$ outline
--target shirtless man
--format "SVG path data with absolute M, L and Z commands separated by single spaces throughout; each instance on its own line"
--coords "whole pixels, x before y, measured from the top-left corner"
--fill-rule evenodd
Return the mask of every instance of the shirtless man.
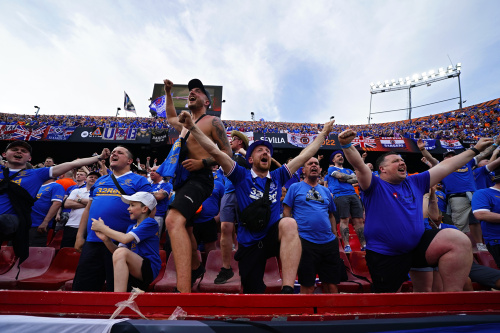
M 198 260 L 196 256 L 192 256 L 191 243 L 194 239 L 193 235 L 188 234 L 186 226 L 192 224 L 194 214 L 204 201 L 211 195 L 213 188 L 213 177 L 211 167 L 217 162 L 198 143 L 194 138 L 189 136 L 189 131 L 179 122 L 173 102 L 171 91 L 173 84 L 168 78 L 164 83 L 166 98 L 166 112 L 168 122 L 180 133 L 180 137 L 186 138 L 187 154 L 182 164 L 190 173 L 186 182 L 178 188 L 174 188 L 176 195 L 174 200 L 171 204 L 165 222 L 171 242 L 172 250 L 174 256 L 177 274 L 177 290 L 183 293 L 191 292 L 192 281 L 201 276 L 205 270 Z M 207 110 L 211 103 L 209 94 L 199 79 L 193 79 L 188 84 L 189 93 L 188 100 L 188 106 L 192 114 L 193 121 L 197 121 L 197 125 L 205 135 L 218 145 L 218 147 L 228 155 L 233 156 L 224 126 L 220 118 L 213 116 L 206 115 Z

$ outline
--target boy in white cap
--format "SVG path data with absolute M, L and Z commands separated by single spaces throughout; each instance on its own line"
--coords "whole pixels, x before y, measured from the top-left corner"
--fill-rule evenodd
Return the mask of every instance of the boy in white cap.
M 158 276 L 161 266 L 161 261 L 159 253 L 159 237 L 158 224 L 155 219 L 149 217 L 157 203 L 155 198 L 151 193 L 145 192 L 137 192 L 132 195 L 122 195 L 121 200 L 129 205 L 128 211 L 132 220 L 137 220 L 136 224 L 128 227 L 126 234 L 109 228 L 101 218 L 97 219 L 92 218 L 93 223 L 91 228 L 113 254 L 114 284 L 114 292 L 123 292 L 130 291 L 132 287 L 136 287 L 146 291 L 151 282 Z M 112 239 L 120 242 L 118 246 L 113 243 Z

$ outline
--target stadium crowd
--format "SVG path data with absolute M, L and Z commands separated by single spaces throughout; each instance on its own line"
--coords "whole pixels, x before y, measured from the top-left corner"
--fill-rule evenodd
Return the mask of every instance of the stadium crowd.
M 498 135 L 500 116 L 500 104 L 484 107 L 473 106 L 458 110 L 441 113 L 415 119 L 411 122 L 407 120 L 394 122 L 365 125 L 333 125 L 332 134 L 338 134 L 349 128 L 355 130 L 358 135 L 380 137 L 403 137 L 407 138 L 477 140 L 481 137 L 492 137 Z M 0 115 L 0 125 L 46 126 L 93 127 L 97 126 L 108 127 L 133 127 L 147 129 L 167 129 L 171 127 L 166 118 L 123 117 L 101 116 L 45 115 L 34 116 L 4 113 Z M 263 121 L 222 120 L 224 125 L 228 131 L 237 130 L 241 132 L 313 134 L 318 134 L 323 128 L 323 124 Z
M 156 159 L 148 157 L 143 165 L 124 145 L 72 162 L 56 163 L 50 156 L 34 168 L 30 167 L 32 147 L 25 141 L 11 141 L 2 153 L 5 160 L 0 168 L 0 241 L 11 241 L 16 255 L 23 261 L 27 259 L 28 246 L 46 246 L 50 228 L 64 228 L 62 246 L 72 246 L 81 253 L 73 284 L 75 291 L 101 291 L 104 285 L 107 291 L 126 291 L 137 286 L 145 291 L 161 272 L 160 239 L 166 238 L 164 248 L 174 256 L 177 281 L 173 292 L 191 292 L 194 284 L 204 279 L 206 261 L 198 256 L 197 250 L 214 251 L 219 239 L 222 259 L 220 270 L 210 285 L 223 285 L 235 278 L 231 257 L 237 261 L 243 293 L 265 293 L 264 277 L 268 258 L 280 259 L 282 280 L 281 293 L 293 294 L 296 276 L 302 293 L 314 293 L 317 275 L 325 293 L 338 293 L 346 272 L 340 253 L 364 252 L 369 272 L 369 281 L 374 292 L 398 292 L 410 273 L 415 291 L 450 291 L 473 290 L 471 282 L 478 282 L 491 288 L 500 288 L 500 270 L 474 263 L 473 252 L 489 252 L 500 267 L 499 199 L 500 181 L 499 137 L 490 138 L 498 132 L 499 106 L 435 115 L 410 123 L 402 122 L 348 127 L 329 121 L 325 125 L 226 121 L 205 114 L 211 99 L 200 80 L 193 78 L 188 85 L 190 92 L 188 102 L 191 112 L 176 114 L 172 99 L 167 97 L 167 123 L 181 133 L 165 162 L 158 166 Z M 430 170 L 409 177 L 405 162 L 398 153 L 390 152 L 379 157 L 374 168 L 350 143 L 358 135 L 403 136 L 418 138 L 464 135 L 463 139 L 479 139 L 474 147 L 459 154 L 448 150 L 440 162 L 426 151 L 422 140 L 417 143 Z M 249 131 L 291 131 L 295 133 L 317 133 L 318 137 L 297 155 L 285 162 L 273 159 L 273 146 L 267 140 L 250 143 L 243 133 Z M 143 126 L 165 121 L 149 118 L 80 117 L 40 116 L 35 124 L 82 126 Z M 338 133 L 341 149 L 328 157 L 329 168 L 324 177 L 320 165 L 321 156 L 314 156 L 328 133 Z M 2 115 L 3 123 L 33 125 L 33 120 L 11 115 Z M 173 83 L 165 79 L 165 92 L 168 97 Z M 349 223 L 354 226 L 355 235 L 349 235 Z M 346 160 L 355 170 L 343 168 Z M 231 131 L 231 141 L 227 139 L 226 131 Z

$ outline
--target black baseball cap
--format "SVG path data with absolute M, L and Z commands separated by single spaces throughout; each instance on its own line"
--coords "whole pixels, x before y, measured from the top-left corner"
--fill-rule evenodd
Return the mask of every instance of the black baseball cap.
M 457 155 L 456 151 L 454 150 L 449 150 L 443 154 L 443 158 L 445 158 L 449 155 L 451 154 L 456 155 Z
M 17 140 L 7 145 L 7 146 L 5 150 L 6 151 L 12 148 L 17 147 L 23 147 L 26 149 L 32 154 L 32 147 L 26 142 L 21 140 Z
M 91 171 L 93 172 L 88 173 L 87 177 L 93 175 L 97 176 L 98 178 L 101 177 L 101 174 L 95 171 Z
M 202 90 L 203 92 L 207 97 L 210 104 L 208 105 L 207 110 L 209 106 L 210 108 L 211 102 L 211 97 L 207 90 L 206 90 L 204 86 L 200 80 L 195 78 L 195 79 L 190 80 L 188 84 L 188 90 L 190 91 L 195 88 L 198 88 Z

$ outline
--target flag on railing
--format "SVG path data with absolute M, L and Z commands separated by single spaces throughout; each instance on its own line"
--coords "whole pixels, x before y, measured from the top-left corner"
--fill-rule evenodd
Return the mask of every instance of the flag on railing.
M 134 112 L 132 113 L 136 114 L 136 111 L 134 106 L 126 92 L 124 90 L 124 109 L 125 111 Z
M 157 98 L 153 101 L 151 103 L 149 107 L 153 114 L 156 113 L 157 116 L 166 118 L 166 102 L 165 95 L 164 95 Z

